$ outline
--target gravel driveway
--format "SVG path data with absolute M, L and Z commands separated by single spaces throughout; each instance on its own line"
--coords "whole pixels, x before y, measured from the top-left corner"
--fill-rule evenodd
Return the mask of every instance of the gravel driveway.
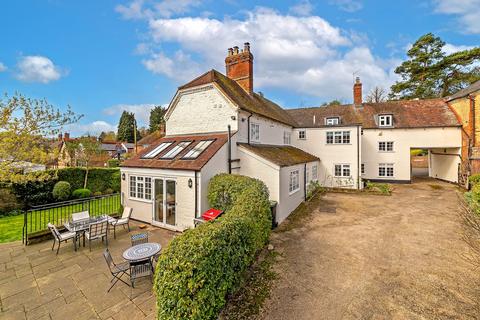
M 459 209 L 455 186 L 432 180 L 422 180 L 410 185 L 395 185 L 393 196 L 385 196 L 330 193 L 309 203 L 309 215 L 298 221 L 292 219 L 272 235 L 272 242 L 280 255 L 275 267 L 280 276 L 275 281 L 270 298 L 266 302 L 259 318 L 266 319 L 476 319 L 480 318 L 479 299 L 479 273 L 461 256 L 470 250 L 462 240 L 462 223 L 457 213 Z

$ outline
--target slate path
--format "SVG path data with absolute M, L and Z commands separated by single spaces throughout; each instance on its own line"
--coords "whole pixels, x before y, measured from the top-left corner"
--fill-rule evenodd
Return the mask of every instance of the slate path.
M 24 246 L 19 242 L 0 244 L 0 319 L 130 319 L 155 319 L 155 297 L 152 291 L 152 284 L 148 278 L 142 279 L 136 282 L 136 288 L 132 289 L 120 282 L 107 294 L 111 276 L 102 254 L 104 247 L 99 240 L 92 243 L 92 253 L 85 247 L 74 253 L 72 242 L 62 243 L 58 256 L 51 249 L 52 241 L 42 243 Z M 121 230 L 117 234 L 117 239 L 109 238 L 109 248 L 116 263 L 122 261 L 122 252 L 130 246 L 130 235 L 140 231 L 138 225 L 133 223 L 131 233 Z M 160 243 L 164 248 L 175 235 L 173 232 L 148 226 L 149 241 Z M 127 282 L 129 278 L 123 277 Z

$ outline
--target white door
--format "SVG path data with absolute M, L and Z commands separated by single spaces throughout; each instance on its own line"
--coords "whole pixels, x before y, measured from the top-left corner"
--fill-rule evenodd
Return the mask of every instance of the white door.
M 154 210 L 152 224 L 155 225 L 171 227 L 175 227 L 176 223 L 176 180 L 158 178 L 155 179 L 154 188 L 155 189 L 154 196 Z

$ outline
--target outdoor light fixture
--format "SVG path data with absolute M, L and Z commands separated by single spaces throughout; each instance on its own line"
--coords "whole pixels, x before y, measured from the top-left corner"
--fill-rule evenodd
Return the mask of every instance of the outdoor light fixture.
M 125 180 L 126 176 L 125 177 L 125 173 L 122 173 L 122 180 Z
M 193 184 L 193 182 L 191 178 L 188 180 L 188 187 L 191 188 L 192 188 Z

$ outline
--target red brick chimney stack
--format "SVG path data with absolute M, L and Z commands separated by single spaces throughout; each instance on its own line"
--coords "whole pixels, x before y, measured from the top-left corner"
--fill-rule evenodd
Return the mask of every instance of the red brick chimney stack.
M 228 49 L 228 53 L 225 60 L 226 68 L 226 74 L 229 78 L 235 80 L 249 95 L 253 94 L 253 56 L 250 51 L 250 45 L 247 41 L 244 45 L 244 49 L 240 51 L 238 46 L 233 47 Z
M 70 134 L 66 132 L 65 134 L 64 132 L 64 140 L 66 141 L 70 140 Z
M 363 102 L 362 95 L 362 84 L 359 77 L 356 77 L 354 86 L 353 87 L 353 91 L 354 105 L 357 106 L 361 106 Z

